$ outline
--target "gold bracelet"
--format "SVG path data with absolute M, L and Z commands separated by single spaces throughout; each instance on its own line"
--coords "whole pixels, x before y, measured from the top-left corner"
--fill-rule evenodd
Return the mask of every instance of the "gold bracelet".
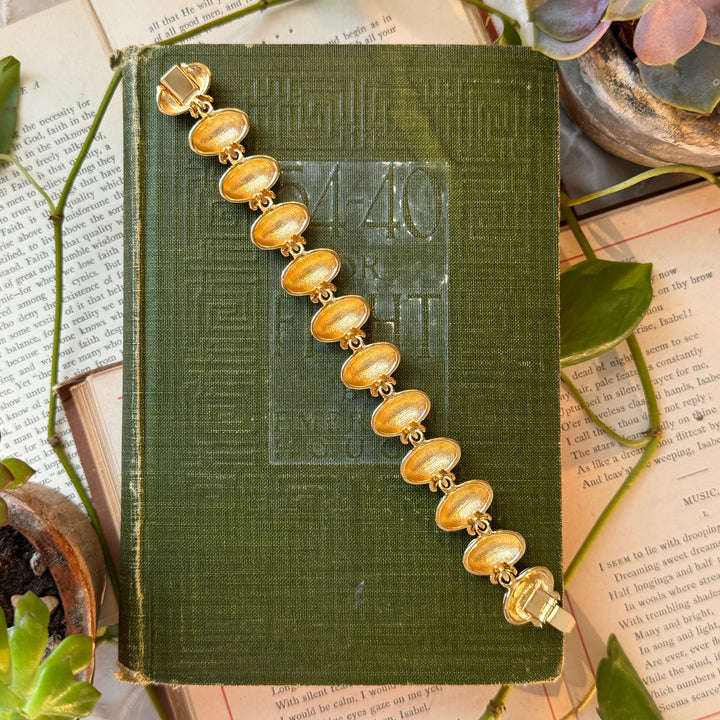
M 460 445 L 453 439 L 441 437 L 427 440 L 422 422 L 430 411 L 430 399 L 422 390 L 396 390 L 392 375 L 400 363 L 400 350 L 388 341 L 365 344 L 363 326 L 371 316 L 368 301 L 360 295 L 336 296 L 333 281 L 340 269 L 341 259 L 332 249 L 306 250 L 303 234 L 311 219 L 307 206 L 296 201 L 275 204 L 272 189 L 281 174 L 277 159 L 266 155 L 246 156 L 242 141 L 250 128 L 248 114 L 235 108 L 215 110 L 208 94 L 211 72 L 203 63 L 177 64 L 161 78 L 157 93 L 158 109 L 167 116 L 187 113 L 198 120 L 189 131 L 190 148 L 200 155 L 217 156 L 220 162 L 231 166 L 219 179 L 220 196 L 232 203 L 245 203 L 261 213 L 251 227 L 251 241 L 262 250 L 279 249 L 284 256 L 292 258 L 281 276 L 281 285 L 289 295 L 306 296 L 322 306 L 311 319 L 311 334 L 322 343 L 338 342 L 342 348 L 353 352 L 340 369 L 342 382 L 350 389 L 367 389 L 382 400 L 370 419 L 373 432 L 384 437 L 396 437 L 412 447 L 401 462 L 400 473 L 406 482 L 444 493 L 436 510 L 436 524 L 445 531 L 465 530 L 474 537 L 462 557 L 467 572 L 489 577 L 490 581 L 505 588 L 504 615 L 515 626 L 529 622 L 540 628 L 547 623 L 564 632 L 573 630 L 575 619 L 562 608 L 551 572 L 543 566 L 531 567 L 518 573 L 515 564 L 525 552 L 525 540 L 518 532 L 491 529 L 491 517 L 486 511 L 494 497 L 491 486 L 483 480 L 470 480 L 457 485 L 452 471 L 461 457 Z

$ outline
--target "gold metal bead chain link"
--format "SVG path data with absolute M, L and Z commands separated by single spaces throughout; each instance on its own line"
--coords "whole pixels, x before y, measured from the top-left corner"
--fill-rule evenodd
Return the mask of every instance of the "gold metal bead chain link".
M 400 474 L 407 483 L 426 486 L 443 494 L 436 511 L 436 524 L 445 531 L 467 530 L 474 537 L 463 554 L 463 564 L 470 573 L 483 576 L 505 588 L 504 613 L 508 622 L 518 625 L 530 622 L 540 627 L 547 623 L 566 633 L 574 627 L 574 618 L 562 608 L 551 572 L 543 566 L 532 567 L 518 573 L 515 564 L 525 552 L 525 540 L 518 532 L 491 529 L 487 510 L 494 492 L 485 480 L 470 480 L 456 485 L 452 470 L 460 460 L 460 445 L 449 437 L 426 438 L 423 422 L 430 410 L 430 398 L 422 391 L 413 389 L 396 391 L 393 375 L 400 362 L 400 350 L 388 342 L 365 343 L 363 327 L 371 315 L 368 301 L 360 295 L 336 296 L 333 282 L 342 264 L 336 252 L 327 248 L 307 250 L 303 233 L 311 220 L 307 206 L 296 201 L 275 204 L 275 194 L 271 190 L 281 175 L 277 159 L 266 155 L 246 156 L 242 141 L 250 128 L 247 113 L 234 108 L 215 110 L 208 92 L 211 72 L 204 64 L 190 63 L 175 66 L 161 78 L 156 98 L 160 111 L 171 116 L 188 112 L 198 120 L 189 132 L 190 149 L 201 155 L 217 157 L 221 163 L 231 165 L 219 179 L 220 196 L 232 203 L 246 203 L 260 214 L 251 227 L 250 240 L 263 250 L 276 249 L 291 259 L 281 275 L 281 285 L 290 296 L 305 296 L 321 306 L 311 320 L 310 332 L 318 342 L 337 343 L 351 354 L 341 368 L 341 381 L 350 389 L 369 390 L 372 396 L 382 398 L 371 418 L 372 430 L 381 437 L 397 437 L 411 448 L 401 461 Z

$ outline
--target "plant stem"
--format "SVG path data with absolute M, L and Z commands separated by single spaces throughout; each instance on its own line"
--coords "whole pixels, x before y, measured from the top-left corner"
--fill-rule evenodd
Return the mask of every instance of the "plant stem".
M 42 196 L 48 205 L 51 213 L 55 213 L 55 206 L 49 196 L 34 178 L 30 174 L 28 170 L 15 158 L 6 154 L 0 154 L 0 162 L 7 161 L 5 162 L 10 162 L 17 166 L 25 177 Z
M 74 183 L 76 177 L 80 170 L 90 148 L 96 136 L 108 106 L 121 79 L 122 73 L 122 69 L 118 67 L 115 71 L 100 103 L 89 129 L 86 137 L 76 159 L 71 168 L 69 176 L 63 186 L 56 208 L 57 213 L 62 215 L 70 192 Z
M 513 686 L 509 685 L 502 685 L 498 690 L 496 694 L 489 702 L 487 707 L 478 720 L 501 720 L 503 713 L 505 700 Z
M 596 255 L 585 235 L 580 227 L 576 216 L 570 205 L 568 196 L 564 192 L 560 192 L 560 206 L 562 215 L 565 219 L 575 238 L 583 253 L 587 259 L 596 259 Z
M 569 712 L 561 717 L 560 720 L 571 720 L 571 718 L 577 718 L 579 713 L 584 709 L 595 695 L 597 689 L 595 681 L 593 682 L 584 698 L 580 702 L 577 706 L 572 708 Z
M 720 188 L 720 179 L 711 172 L 702 168 L 696 166 L 683 164 L 672 164 L 664 166 L 650 169 L 640 173 L 624 181 L 599 191 L 575 198 L 565 197 L 567 205 L 571 207 L 603 197 L 628 188 L 653 177 L 674 173 L 684 173 L 693 174 L 708 180 Z
M 619 503 L 631 487 L 643 468 L 647 465 L 658 446 L 660 441 L 660 436 L 651 437 L 641 456 L 624 481 L 613 496 L 598 518 L 568 566 L 563 576 L 566 586 L 572 579 L 580 564 L 587 554 L 591 546 Z
M 619 434 L 597 416 L 576 387 L 565 373 L 561 372 L 559 376 L 570 392 L 593 422 L 599 427 L 608 435 L 623 445 L 631 447 L 643 447 L 647 445 L 650 439 L 647 434 L 638 438 L 629 438 Z
M 186 32 L 158 42 L 157 45 L 173 45 L 231 21 L 252 13 L 257 11 L 261 11 L 268 7 L 275 5 L 283 4 L 293 0 L 262 0 L 242 9 L 211 21 L 190 30 Z

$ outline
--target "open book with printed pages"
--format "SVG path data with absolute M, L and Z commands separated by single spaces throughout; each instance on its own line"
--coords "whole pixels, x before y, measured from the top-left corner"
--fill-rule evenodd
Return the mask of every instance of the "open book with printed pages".
M 718 540 L 718 493 L 711 475 L 719 460 L 720 432 L 717 422 L 720 334 L 712 320 L 712 299 L 718 295 L 720 276 L 716 243 L 720 214 L 717 189 L 700 185 L 596 217 L 583 227 L 600 257 L 654 262 L 655 301 L 639 329 L 640 343 L 651 359 L 663 409 L 664 446 L 618 511 L 566 593 L 579 629 L 567 641 L 565 671 L 556 683 L 519 688 L 507 700 L 506 716 L 511 720 L 557 720 L 585 695 L 610 632 L 616 633 L 667 720 L 697 720 L 716 717 L 714 627 L 720 584 L 712 551 Z M 418 708 L 424 720 L 475 719 L 496 689 L 490 686 L 384 686 L 372 687 L 183 687 L 191 719 L 238 720 L 252 707 L 254 716 L 277 719 L 306 715 L 328 720 L 345 708 L 399 718 Z M 597 444 L 607 445 L 569 394 L 562 394 L 565 559 L 567 563 L 601 509 L 626 473 L 636 454 L 613 444 L 596 451 Z M 629 434 L 643 431 L 642 398 L 627 355 L 621 348 L 599 360 L 569 369 L 570 377 L 584 387 L 590 401 Z M 112 428 L 116 435 L 105 450 L 95 449 L 99 457 L 120 446 L 120 399 L 81 416 L 94 437 L 109 439 L 102 427 Z M 121 385 L 121 366 L 89 374 L 84 382 L 98 385 L 96 397 Z M 561 237 L 561 268 L 579 259 L 577 248 L 568 231 Z M 578 716 L 583 720 L 597 717 L 593 703 Z M 118 493 L 120 477 L 107 478 Z
M 636 485 L 636 499 L 626 504 L 601 544 L 568 590 L 582 636 L 569 638 L 565 678 L 560 684 L 519 691 L 508 702 L 507 718 L 557 718 L 580 700 L 610 631 L 617 632 L 668 720 L 694 720 L 718 716 L 713 692 L 712 645 L 712 601 L 718 597 L 718 579 L 707 560 L 718 532 L 707 521 L 718 514 L 716 491 L 706 480 L 717 463 L 717 425 L 709 422 L 716 410 L 718 342 L 712 312 L 717 294 L 717 203 L 712 191 L 699 190 L 667 205 L 651 203 L 597 222 L 590 235 L 607 256 L 622 257 L 625 249 L 650 262 L 661 247 L 663 268 L 656 261 L 656 288 L 663 290 L 643 328 L 641 343 L 659 356 L 655 371 L 662 372 L 667 442 L 662 454 Z M 23 92 L 15 153 L 54 196 L 63 182 L 110 77 L 107 61 L 113 47 L 153 41 L 155 26 L 176 28 L 190 6 L 168 1 L 133 8 L 110 1 L 93 3 L 97 17 L 86 14 L 86 3 L 73 0 L 1 31 L 3 50 L 23 61 Z M 44 214 L 15 171 L 4 167 L 0 177 L 4 236 L 0 256 L 5 293 L 0 314 L 3 390 L 0 399 L 4 452 L 22 456 L 38 469 L 37 479 L 54 484 L 71 496 L 73 491 L 45 449 L 47 385 L 44 372 L 50 353 L 49 317 L 53 294 L 52 244 Z M 63 335 L 61 377 L 68 377 L 120 358 L 122 195 L 119 188 L 122 147 L 119 102 L 113 101 L 84 170 L 78 175 L 66 214 L 66 328 Z M 195 718 L 240 718 L 250 706 L 257 717 L 286 718 L 303 713 L 324 718 L 354 711 L 410 717 L 415 703 L 418 717 L 475 719 L 495 688 L 431 686 L 420 688 L 380 686 L 368 693 L 368 688 L 205 687 L 188 689 Z M 382 42 L 474 42 L 460 3 L 449 3 L 450 12 L 438 12 L 436 3 L 394 2 L 392 13 L 378 11 L 375 3 L 354 2 L 333 15 L 334 2 L 289 3 L 203 37 L 228 42 L 267 41 L 363 41 L 372 34 L 371 24 L 392 17 Z M 627 463 L 631 456 L 604 448 L 601 469 L 583 461 L 576 449 L 592 453 L 598 444 L 577 405 L 566 398 L 563 402 L 563 459 L 565 466 L 565 550 L 566 562 L 620 478 L 609 467 L 613 462 Z M 118 689 L 106 686 L 97 717 L 155 718 L 155 711 L 111 705 Z M 618 393 L 612 415 L 620 421 L 642 398 L 622 399 L 622 388 L 610 389 L 607 379 L 601 376 L 586 386 L 592 393 Z M 698 576 L 662 589 L 673 557 L 685 562 L 671 573 Z M 616 361 L 627 362 L 622 352 L 603 368 L 615 383 L 627 380 Z M 667 514 L 657 505 L 671 499 L 673 525 L 668 531 Z M 68 430 L 60 416 L 60 433 L 69 441 Z M 690 388 L 709 387 L 695 398 Z M 334 708 L 321 714 L 320 701 Z M 596 717 L 592 705 L 582 717 Z M 606 582 L 617 583 L 605 593 Z

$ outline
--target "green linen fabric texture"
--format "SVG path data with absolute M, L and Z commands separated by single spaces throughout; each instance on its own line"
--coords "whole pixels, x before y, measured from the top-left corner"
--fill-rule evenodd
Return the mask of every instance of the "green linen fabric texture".
M 552 62 L 526 49 L 459 46 L 184 46 L 127 50 L 124 83 L 126 159 L 125 356 L 123 475 L 121 661 L 135 679 L 162 683 L 243 684 L 523 683 L 551 679 L 561 670 L 563 640 L 556 630 L 511 626 L 502 615 L 503 589 L 466 572 L 460 560 L 470 537 L 437 529 L 433 515 L 440 495 L 402 482 L 398 466 L 409 446 L 373 435 L 368 421 L 379 400 L 343 387 L 338 374 L 348 352 L 310 339 L 308 322 L 318 305 L 283 294 L 278 279 L 288 260 L 252 246 L 248 233 L 257 213 L 220 199 L 217 182 L 225 167 L 188 149 L 189 116 L 173 118 L 159 114 L 154 97 L 160 77 L 176 62 L 202 62 L 211 69 L 214 107 L 240 107 L 251 117 L 245 155 L 269 154 L 282 163 L 277 200 L 305 200 L 314 216 L 306 233 L 308 248 L 331 247 L 344 259 L 337 294 L 366 294 L 376 312 L 365 341 L 397 341 L 402 353 L 396 388 L 425 390 L 433 402 L 426 435 L 454 437 L 463 447 L 457 482 L 484 477 L 494 485 L 493 527 L 517 530 L 525 536 L 528 550 L 518 566 L 547 565 L 559 581 L 561 570 L 557 299 L 558 163 L 556 76 Z

